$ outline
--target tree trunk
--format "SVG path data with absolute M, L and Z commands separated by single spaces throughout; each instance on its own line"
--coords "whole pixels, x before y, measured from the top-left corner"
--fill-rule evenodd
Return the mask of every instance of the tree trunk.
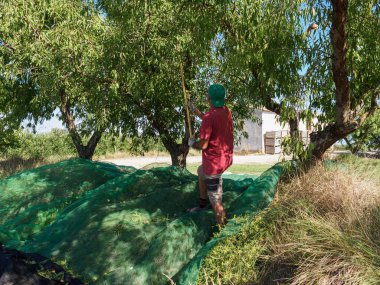
M 315 132 L 310 135 L 311 143 L 313 143 L 312 160 L 321 160 L 326 150 L 339 140 L 342 139 L 358 128 L 358 124 L 351 120 L 350 98 L 346 55 L 347 51 L 347 40 L 345 30 L 348 8 L 348 0 L 331 0 L 333 9 L 332 12 L 332 24 L 330 32 L 330 38 L 332 45 L 333 52 L 332 59 L 332 72 L 335 85 L 336 111 L 336 122 L 325 127 L 325 129 L 319 132 Z
M 323 156 L 327 149 L 331 147 L 334 143 L 341 139 L 345 138 L 347 135 L 356 130 L 357 126 L 356 123 L 353 123 L 342 126 L 336 125 L 338 124 L 329 125 L 323 130 L 318 132 L 314 132 L 310 134 L 310 140 L 313 145 L 312 156 L 312 160 L 322 160 Z
M 92 160 L 96 147 L 101 138 L 102 134 L 99 132 L 95 131 L 92 135 L 87 145 L 79 144 L 74 142 L 73 136 L 72 135 L 72 139 L 77 150 L 79 157 L 82 158 Z
M 350 104 L 351 100 L 350 99 L 348 75 L 346 54 L 348 47 L 345 29 L 347 19 L 348 7 L 348 0 L 331 0 L 333 8 L 332 15 L 332 24 L 330 32 L 330 38 L 333 50 L 332 59 L 332 71 L 334 83 L 336 88 L 335 92 L 336 102 L 336 121 L 339 126 L 349 122 L 351 113 Z
M 161 139 L 165 147 L 169 151 L 171 158 L 173 166 L 177 166 L 182 168 L 186 168 L 186 159 L 189 151 L 189 147 L 187 143 L 190 136 L 190 128 L 194 134 L 193 121 L 194 119 L 191 115 L 189 123 L 187 119 L 186 111 L 184 108 L 183 114 L 185 129 L 185 136 L 182 141 L 182 145 L 175 142 L 175 141 L 166 130 L 165 125 L 164 127 L 158 122 L 153 121 L 153 124 L 159 132 L 161 136 Z M 189 85 L 185 78 L 191 78 L 194 76 L 191 74 L 192 60 L 189 52 L 186 51 L 183 63 L 183 67 L 184 85 L 185 90 L 189 90 Z M 187 106 L 184 107 L 187 108 Z
M 299 124 L 299 122 L 298 113 L 295 118 L 289 119 L 290 135 L 291 138 L 294 139 L 300 139 Z
M 89 140 L 87 145 L 83 145 L 82 139 L 76 128 L 73 117 L 71 112 L 70 107 L 69 101 L 64 90 L 62 88 L 60 91 L 61 104 L 60 109 L 67 128 L 74 145 L 80 158 L 92 160 L 96 147 L 102 136 L 102 132 L 94 131 L 94 132 Z
M 182 144 L 174 143 L 170 140 L 162 139 L 162 141 L 165 147 L 169 152 L 171 157 L 172 163 L 173 166 L 177 166 L 183 168 L 187 167 L 186 166 L 186 160 L 189 150 L 189 149 L 188 145 L 183 142 Z

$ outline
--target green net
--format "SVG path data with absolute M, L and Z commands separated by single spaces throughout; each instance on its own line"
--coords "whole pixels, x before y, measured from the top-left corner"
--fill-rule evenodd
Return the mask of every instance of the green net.
M 162 167 L 140 170 L 130 167 L 120 167 L 110 164 L 74 159 L 28 171 L 0 180 L 0 241 L 6 245 L 27 252 L 36 252 L 68 267 L 73 273 L 91 284 L 167 284 L 168 277 L 176 279 L 177 284 L 195 284 L 202 261 L 214 244 L 224 237 L 238 232 L 239 224 L 232 218 L 219 237 L 211 239 L 216 229 L 212 210 L 195 213 L 187 213 L 186 209 L 197 204 L 197 177 L 185 170 L 173 167 Z M 258 178 L 253 176 L 235 175 L 223 175 L 224 203 L 227 211 L 231 217 L 247 213 L 254 214 L 269 203 L 273 196 L 275 186 L 282 168 L 276 165 Z

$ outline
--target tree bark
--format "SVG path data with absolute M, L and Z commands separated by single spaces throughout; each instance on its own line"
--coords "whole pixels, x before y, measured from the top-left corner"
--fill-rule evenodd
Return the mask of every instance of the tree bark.
M 76 128 L 70 107 L 70 104 L 64 89 L 60 89 L 60 94 L 61 104 L 60 109 L 67 128 L 74 145 L 80 158 L 92 160 L 96 147 L 102 136 L 102 132 L 94 131 L 86 146 L 84 145 L 81 137 Z
M 296 116 L 294 118 L 290 119 L 289 120 L 290 133 L 290 137 L 294 139 L 300 139 L 299 124 L 299 118 L 297 113 Z
M 171 157 L 172 163 L 173 166 L 177 166 L 183 168 L 187 167 L 186 166 L 186 159 L 189 151 L 189 147 L 183 142 L 182 144 L 174 143 L 170 140 L 162 139 L 162 141 L 165 147 L 169 152 Z
M 332 66 L 333 80 L 335 84 L 336 112 L 336 122 L 328 125 L 321 131 L 312 133 L 310 136 L 311 142 L 313 145 L 312 155 L 311 160 L 321 160 L 326 150 L 339 140 L 342 139 L 359 127 L 358 123 L 352 120 L 351 115 L 349 86 L 346 55 L 347 51 L 347 40 L 345 31 L 348 9 L 348 0 L 331 0 L 333 9 L 332 12 L 332 24 L 330 32 L 330 38 L 333 50 L 332 61 Z
M 323 156 L 327 149 L 331 147 L 337 141 L 344 138 L 349 134 L 357 129 L 357 123 L 352 123 L 346 125 L 340 126 L 337 124 L 333 124 L 329 125 L 323 130 L 318 132 L 314 132 L 310 134 L 311 143 L 313 144 L 312 156 L 311 159 L 314 160 L 322 160 Z
M 332 12 L 332 24 L 330 32 L 330 38 L 333 50 L 332 59 L 332 70 L 334 83 L 336 88 L 335 92 L 336 102 L 336 121 L 338 125 L 346 124 L 350 119 L 351 110 L 350 109 L 350 99 L 348 75 L 346 54 L 348 45 L 345 31 L 345 27 L 347 19 L 348 7 L 348 0 L 332 0 L 333 11 Z
M 163 144 L 170 154 L 173 166 L 177 166 L 182 168 L 186 168 L 186 158 L 189 151 L 189 147 L 187 143 L 189 136 L 188 128 L 186 128 L 185 134 L 185 138 L 183 139 L 182 144 L 178 144 L 174 138 L 171 135 L 164 122 L 159 119 L 159 116 L 154 115 L 151 110 L 144 105 L 134 99 L 133 97 L 129 96 L 129 97 L 133 102 L 133 104 L 139 105 L 139 106 L 147 117 L 149 121 L 153 127 L 158 133 Z M 186 124 L 186 114 L 184 113 L 183 117 Z

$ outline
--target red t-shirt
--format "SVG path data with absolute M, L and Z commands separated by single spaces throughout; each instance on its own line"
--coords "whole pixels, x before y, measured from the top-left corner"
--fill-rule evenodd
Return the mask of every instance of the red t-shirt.
M 208 148 L 202 151 L 202 159 L 203 171 L 205 175 L 221 174 L 232 164 L 233 146 L 233 131 L 232 116 L 230 111 L 226 106 L 218 108 L 213 107 L 204 115 L 200 130 L 200 139 L 209 139 Z

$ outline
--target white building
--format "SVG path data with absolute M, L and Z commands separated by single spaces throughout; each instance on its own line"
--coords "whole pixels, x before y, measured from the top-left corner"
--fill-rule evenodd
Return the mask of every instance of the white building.
M 256 110 L 255 113 L 257 119 L 256 123 L 250 120 L 246 120 L 244 124 L 243 130 L 248 134 L 248 138 L 241 137 L 240 142 L 238 142 L 234 149 L 236 151 L 244 151 L 265 153 L 265 134 L 269 132 L 280 131 L 285 131 L 281 133 L 284 134 L 290 131 L 289 124 L 280 124 L 278 116 L 273 112 L 266 109 L 261 110 Z M 308 131 L 306 124 L 300 120 L 299 129 L 301 131 Z

